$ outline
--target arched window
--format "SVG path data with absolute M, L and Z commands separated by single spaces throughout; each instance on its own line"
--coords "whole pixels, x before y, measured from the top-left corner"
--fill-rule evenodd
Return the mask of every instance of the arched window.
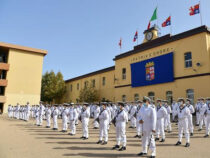
M 170 105 L 171 104 L 172 104 L 173 99 L 173 95 L 172 91 L 167 91 L 166 94 L 166 99 Z
M 122 101 L 125 102 L 126 102 L 126 95 L 122 95 Z
M 154 92 L 150 92 L 149 91 L 148 96 L 151 100 L 155 101 L 155 93 Z
M 190 99 L 192 104 L 194 104 L 194 90 L 192 89 L 187 89 L 186 92 L 186 97 Z
M 134 101 L 139 101 L 139 94 L 134 94 Z

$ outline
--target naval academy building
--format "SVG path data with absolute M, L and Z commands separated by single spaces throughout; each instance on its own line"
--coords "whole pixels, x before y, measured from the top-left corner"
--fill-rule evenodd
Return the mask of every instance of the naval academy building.
M 154 100 L 157 98 L 166 99 L 171 102 L 174 98 L 175 100 L 179 97 L 186 97 L 191 98 L 194 102 L 199 97 L 210 97 L 210 28 L 203 26 L 172 36 L 169 34 L 158 38 L 158 30 L 154 27 L 144 32 L 145 37 L 143 43 L 134 47 L 133 50 L 118 55 L 114 57 L 115 66 L 110 67 L 67 80 L 66 79 L 67 91 L 64 97 L 65 101 L 70 101 L 77 102 L 79 97 L 80 90 L 89 85 L 95 87 L 95 89 L 99 91 L 100 99 L 107 99 L 114 102 L 117 101 L 133 101 L 141 99 L 144 96 L 148 96 Z

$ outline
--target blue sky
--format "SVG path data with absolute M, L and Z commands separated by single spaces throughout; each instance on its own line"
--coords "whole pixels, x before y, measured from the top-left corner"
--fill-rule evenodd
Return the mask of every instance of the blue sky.
M 143 39 L 143 32 L 146 28 L 158 1 L 158 20 L 159 26 L 171 13 L 172 17 L 172 31 L 174 35 L 201 25 L 199 15 L 189 16 L 189 10 L 190 6 L 197 4 L 199 0 L 0 0 L 0 41 L 10 43 L 48 50 L 48 54 L 44 60 L 43 73 L 51 70 L 60 71 L 64 74 L 64 79 L 68 79 L 74 77 L 114 65 L 113 58 L 120 53 L 118 43 L 121 36 L 123 40 L 122 53 L 132 49 L 135 44 L 132 40 L 137 28 L 139 32 L 139 44 Z M 210 0 L 201 0 L 201 4 L 203 24 L 210 26 Z M 170 32 L 170 27 L 161 29 L 161 36 Z

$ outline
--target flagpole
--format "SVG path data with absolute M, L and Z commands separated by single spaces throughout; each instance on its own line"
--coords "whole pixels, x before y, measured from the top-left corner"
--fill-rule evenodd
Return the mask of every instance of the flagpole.
M 138 28 L 136 29 L 137 31 L 137 46 L 138 44 Z
M 156 0 L 157 4 L 157 28 L 158 26 L 158 0 Z
M 199 8 L 200 12 L 200 16 L 201 26 L 203 25 L 202 18 L 202 13 L 201 8 L 202 10 L 201 4 L 201 0 L 199 1 L 199 5 L 200 9 Z
M 172 37 L 172 17 L 170 13 L 170 19 L 171 17 L 170 21 L 171 25 L 170 23 L 170 33 Z

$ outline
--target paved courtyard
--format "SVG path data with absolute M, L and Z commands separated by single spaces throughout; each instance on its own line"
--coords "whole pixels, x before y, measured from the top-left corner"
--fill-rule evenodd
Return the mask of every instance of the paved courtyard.
M 70 136 L 59 131 L 53 131 L 52 129 L 48 129 L 44 127 L 38 127 L 34 125 L 35 120 L 33 120 L 26 122 L 20 120 L 10 119 L 5 115 L 0 115 L 0 158 L 47 158 L 70 157 L 74 158 L 79 157 L 87 157 L 102 158 L 117 157 L 121 158 L 132 157 L 137 157 L 137 153 L 141 152 L 141 143 L 140 139 L 134 138 L 132 137 L 136 134 L 135 129 L 127 129 L 127 150 L 122 152 L 118 151 L 112 150 L 111 149 L 115 143 L 115 129 L 112 124 L 109 134 L 109 141 L 107 145 L 97 145 L 96 143 L 98 140 L 99 130 L 92 129 L 93 127 L 92 120 L 90 120 L 89 130 L 90 136 L 88 140 L 80 140 L 82 130 L 81 127 L 81 123 L 77 128 L 77 136 Z M 190 148 L 185 148 L 185 139 L 183 139 L 182 146 L 177 147 L 173 145 L 177 142 L 177 126 L 173 123 L 173 132 L 169 134 L 166 134 L 166 139 L 165 143 L 157 143 L 157 157 L 162 158 L 210 158 L 210 138 L 203 138 L 204 134 L 204 130 L 199 132 L 195 129 L 194 135 L 191 139 L 191 144 Z M 61 121 L 59 118 L 59 126 L 61 129 Z M 44 120 L 44 125 L 46 123 Z

